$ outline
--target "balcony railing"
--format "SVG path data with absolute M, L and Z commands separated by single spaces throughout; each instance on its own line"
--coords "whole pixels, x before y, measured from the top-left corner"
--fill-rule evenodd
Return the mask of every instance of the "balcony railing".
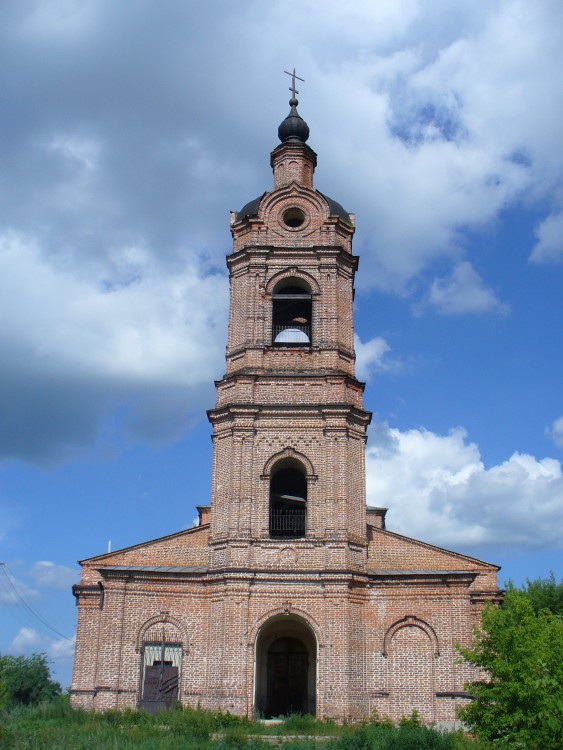
M 274 345 L 306 345 L 310 344 L 311 327 L 308 325 L 290 323 L 290 324 L 275 325 L 272 329 L 272 337 Z
M 273 536 L 305 536 L 305 527 L 306 513 L 305 508 L 298 508 L 278 509 L 272 508 L 270 511 L 270 534 Z

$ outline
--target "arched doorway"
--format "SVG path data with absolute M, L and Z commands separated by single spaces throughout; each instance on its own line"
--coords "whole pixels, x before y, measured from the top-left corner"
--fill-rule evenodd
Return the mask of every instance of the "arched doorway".
M 296 713 L 316 715 L 316 680 L 317 642 L 314 634 L 308 625 L 300 618 L 288 615 L 283 615 L 273 618 L 264 625 L 257 638 L 256 649 L 255 707 L 257 716 L 272 718 Z

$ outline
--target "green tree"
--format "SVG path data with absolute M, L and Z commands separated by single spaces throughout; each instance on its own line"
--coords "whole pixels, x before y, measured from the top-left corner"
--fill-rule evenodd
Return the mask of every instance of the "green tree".
M 538 578 L 532 581 L 528 578 L 525 583 L 520 589 L 516 589 L 510 580 L 507 585 L 507 590 L 509 593 L 515 590 L 520 590 L 528 598 L 536 612 L 542 609 L 546 609 L 555 614 L 563 615 L 563 580 L 560 580 L 558 584 L 552 570 L 548 578 Z
M 521 748 L 525 750 L 560 750 L 563 746 L 563 618 L 545 609 L 536 612 L 530 598 L 525 592 L 512 588 L 507 594 L 502 608 L 487 607 L 483 613 L 482 630 L 477 632 L 472 648 L 459 650 L 466 660 L 486 671 L 490 677 L 465 686 L 476 698 L 460 710 L 459 716 L 478 738 L 494 742 L 497 748 Z
M 8 706 L 10 700 L 10 696 L 8 686 L 4 680 L 0 679 L 0 710 Z
M 0 681 L 3 702 L 8 705 L 22 704 L 27 705 L 32 705 L 45 701 L 51 700 L 61 693 L 61 686 L 52 680 L 46 654 L 33 654 L 28 657 L 20 656 L 16 657 L 10 655 L 0 656 Z

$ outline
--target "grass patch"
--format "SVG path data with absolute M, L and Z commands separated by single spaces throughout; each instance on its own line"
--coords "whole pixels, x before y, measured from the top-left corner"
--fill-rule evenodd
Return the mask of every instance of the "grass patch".
M 309 714 L 305 715 L 301 714 L 295 714 L 285 717 L 280 717 L 281 723 L 268 724 L 260 722 L 250 723 L 253 728 L 253 732 L 266 735 L 336 735 L 340 733 L 342 729 L 340 725 L 331 720 L 320 720 Z
M 441 733 L 422 725 L 415 717 L 404 721 L 398 726 L 379 719 L 341 726 L 331 721 L 320 721 L 311 716 L 290 715 L 279 724 L 265 724 L 226 714 L 181 707 L 155 716 L 136 710 L 112 710 L 100 715 L 71 708 L 66 698 L 61 699 L 34 708 L 18 707 L 0 712 L 0 750 L 265 750 L 276 746 L 287 750 L 443 750 L 489 750 L 486 746 L 477 743 L 458 733 Z

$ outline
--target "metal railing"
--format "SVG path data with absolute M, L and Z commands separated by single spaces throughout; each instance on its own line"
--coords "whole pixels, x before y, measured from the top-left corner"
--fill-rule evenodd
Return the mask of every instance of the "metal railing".
M 289 324 L 276 325 L 272 326 L 272 339 L 275 344 L 309 344 L 311 340 L 311 329 L 310 325 L 287 323 Z
M 305 527 L 306 513 L 305 508 L 287 509 L 278 509 L 272 508 L 270 511 L 270 534 L 277 536 L 305 536 Z

